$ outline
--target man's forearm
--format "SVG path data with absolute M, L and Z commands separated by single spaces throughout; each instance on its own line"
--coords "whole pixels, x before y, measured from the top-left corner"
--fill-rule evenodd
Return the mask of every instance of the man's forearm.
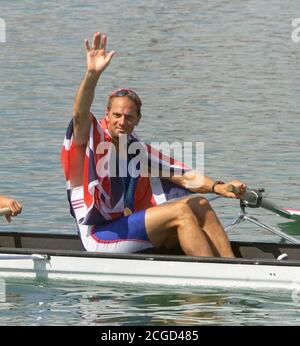
M 187 189 L 193 192 L 200 193 L 208 193 L 212 192 L 212 188 L 214 183 L 214 180 L 206 176 L 201 175 L 199 172 L 193 171 L 192 171 L 184 173 L 182 176 L 171 176 L 170 180 L 178 185 Z
M 227 183 L 218 180 L 216 181 L 207 176 L 202 176 L 199 172 L 195 171 L 190 171 L 185 173 L 181 176 L 173 176 L 169 179 L 173 182 L 180 186 L 185 188 L 193 192 L 202 194 L 209 193 L 215 193 L 224 197 L 232 198 L 236 198 L 244 193 L 247 187 L 246 185 L 242 183 L 238 180 L 233 180 Z
M 91 125 L 92 119 L 90 112 L 94 97 L 95 93 L 96 86 L 99 78 L 101 74 L 87 71 L 81 84 L 77 92 L 74 103 L 73 112 L 74 138 L 75 142 L 79 145 L 84 145 L 88 142 L 89 130 Z
M 82 117 L 85 117 L 89 115 L 90 111 L 93 101 L 96 87 L 100 74 L 87 71 L 81 84 L 76 94 L 73 110 L 73 116 L 80 121 Z
M 209 193 L 213 192 L 212 189 L 215 182 L 214 180 L 207 176 L 203 176 L 202 179 L 202 185 L 194 189 L 193 188 L 191 189 L 193 192 L 204 193 Z

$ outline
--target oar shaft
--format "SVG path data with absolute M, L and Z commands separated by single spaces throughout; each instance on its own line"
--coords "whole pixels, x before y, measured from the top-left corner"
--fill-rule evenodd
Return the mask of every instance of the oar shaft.
M 258 190 L 246 190 L 242 199 L 244 201 L 245 205 L 251 207 L 256 207 L 254 208 L 260 207 L 275 213 L 280 216 L 286 218 L 293 220 L 300 221 L 300 215 L 296 215 L 291 213 L 276 205 L 270 201 L 264 198 Z
M 261 207 L 270 211 L 274 212 L 278 214 L 283 214 L 284 216 L 288 216 L 290 215 L 281 208 L 277 206 L 273 203 L 265 199 L 263 199 L 261 203 Z
M 297 221 L 300 221 L 300 215 L 292 214 L 285 210 L 280 207 L 277 206 L 271 202 L 267 200 L 263 199 L 261 205 L 262 208 L 266 209 L 275 213 L 282 217 Z
M 0 216 L 2 216 L 10 213 L 10 209 L 8 208 L 3 208 L 1 209 L 0 210 Z

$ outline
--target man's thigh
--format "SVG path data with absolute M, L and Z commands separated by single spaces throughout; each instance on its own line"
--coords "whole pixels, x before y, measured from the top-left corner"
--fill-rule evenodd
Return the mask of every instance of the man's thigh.
M 145 215 L 145 226 L 147 234 L 149 239 L 155 247 L 159 247 L 168 243 L 174 243 L 177 236 L 177 228 L 179 224 L 180 220 L 184 213 L 190 209 L 188 206 L 187 201 L 190 197 L 186 197 L 180 199 L 173 202 L 169 202 L 164 204 L 147 209 Z

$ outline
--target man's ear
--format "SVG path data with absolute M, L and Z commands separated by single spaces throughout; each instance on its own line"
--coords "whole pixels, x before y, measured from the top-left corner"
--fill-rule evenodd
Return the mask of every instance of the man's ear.
M 105 114 L 105 120 L 108 121 L 108 115 L 109 111 L 108 107 L 106 107 Z
M 136 126 L 138 126 L 141 118 L 141 114 L 139 114 L 137 121 Z

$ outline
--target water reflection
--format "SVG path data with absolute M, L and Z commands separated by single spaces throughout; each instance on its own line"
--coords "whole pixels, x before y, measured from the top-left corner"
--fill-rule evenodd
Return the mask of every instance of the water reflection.
M 105 284 L 94 286 L 94 284 L 66 283 L 56 281 L 40 284 L 30 280 L 10 280 L 6 282 L 7 292 L 7 301 L 0 303 L 0 325 L 92 325 L 141 326 L 208 325 L 233 325 L 300 324 L 300 303 L 296 303 L 292 300 L 291 292 L 285 291 L 226 290 L 207 288 L 160 288 L 153 286 L 146 286 L 114 285 Z

